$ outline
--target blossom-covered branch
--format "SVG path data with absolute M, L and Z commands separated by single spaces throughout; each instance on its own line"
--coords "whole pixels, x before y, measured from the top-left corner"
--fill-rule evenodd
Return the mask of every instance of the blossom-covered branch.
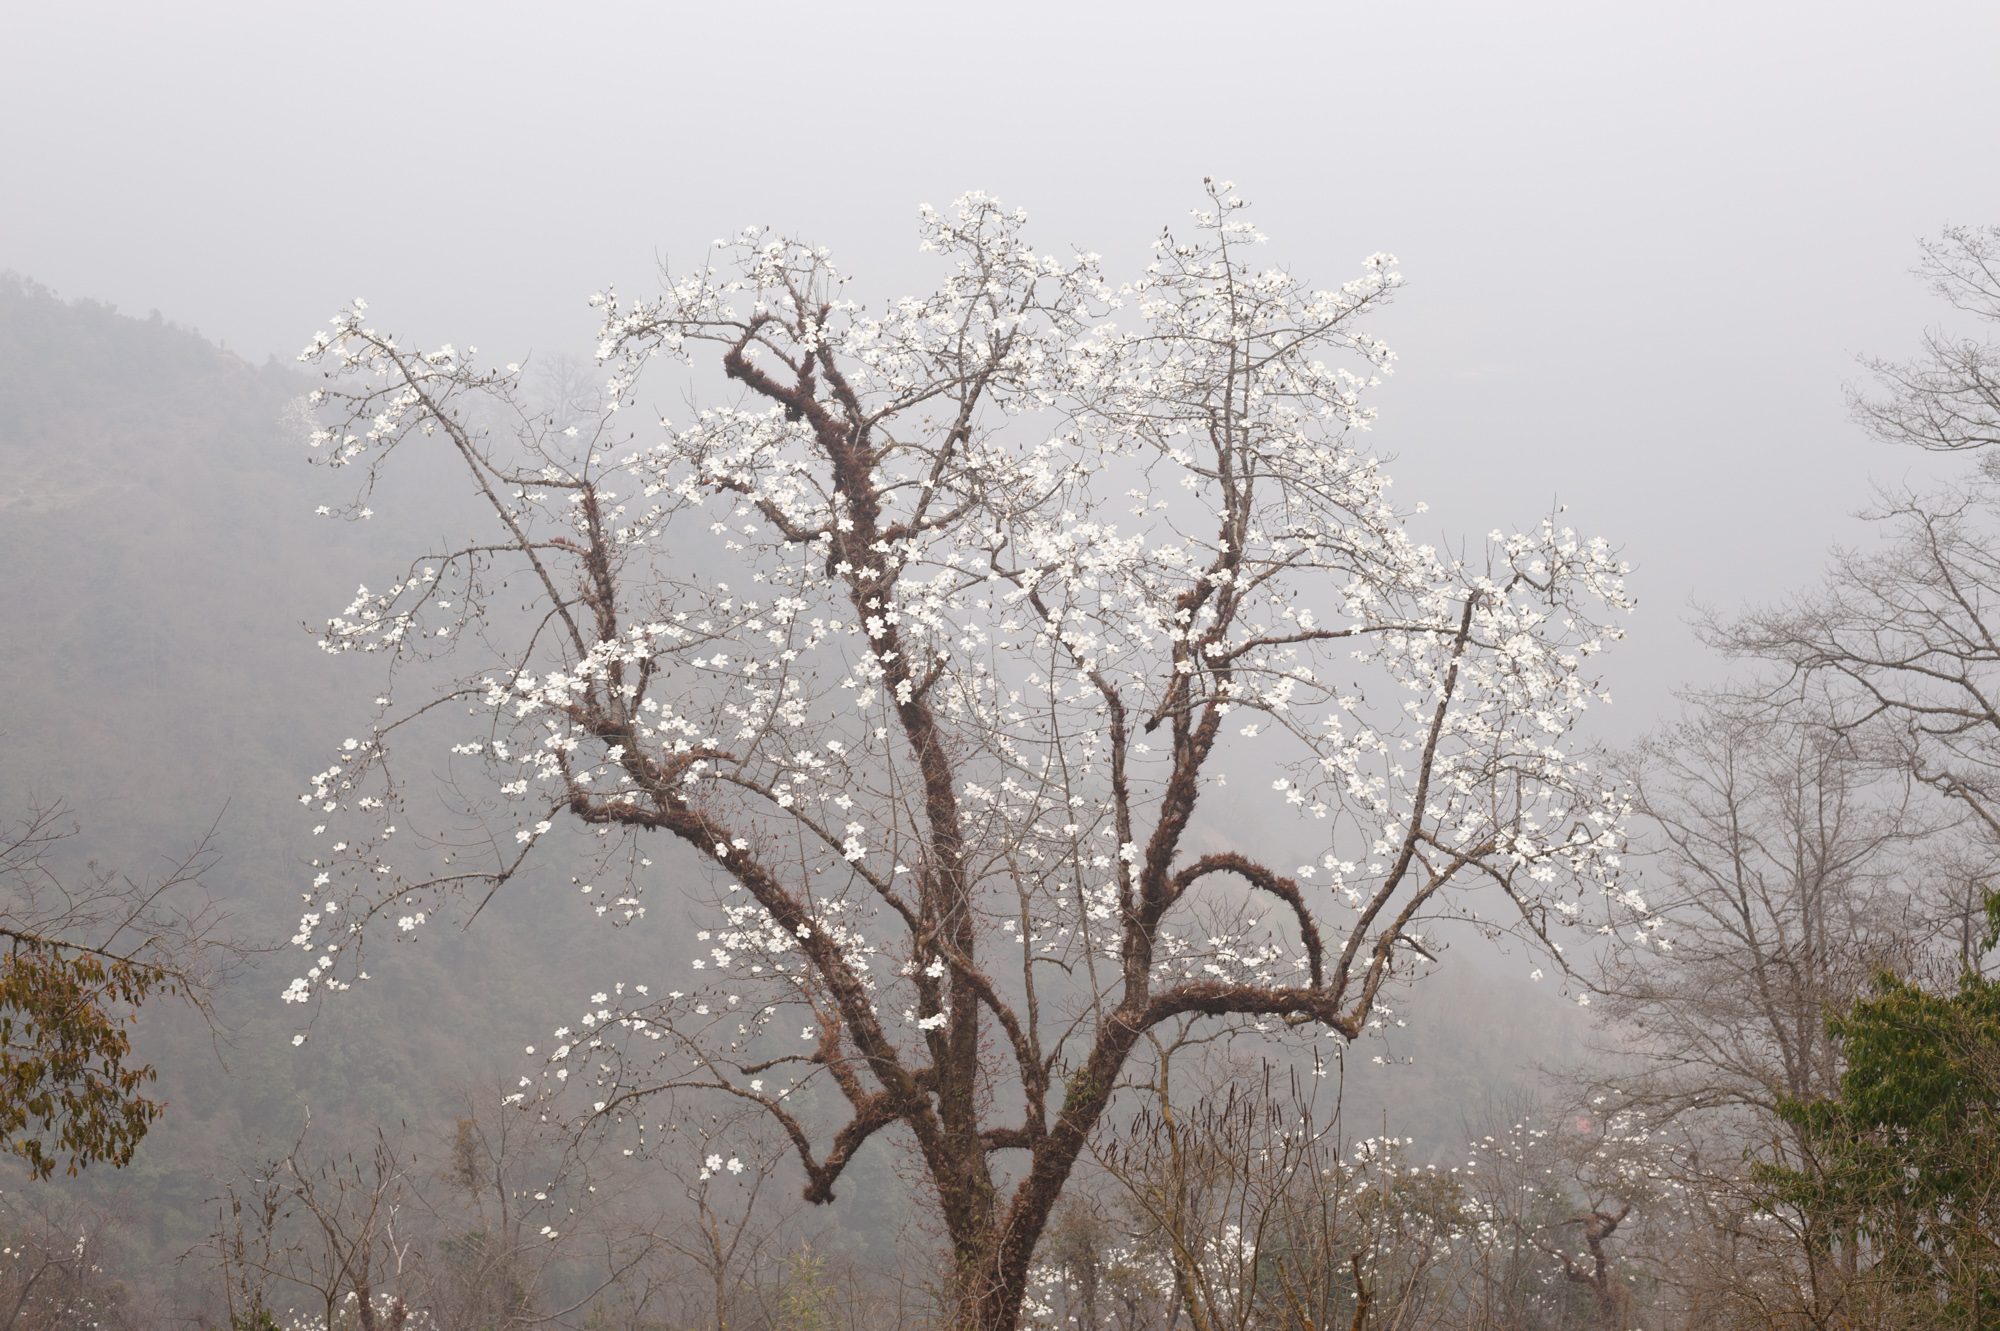
M 1143 1033 L 1170 1020 L 1273 1020 L 1353 1039 L 1435 916 L 1474 916 L 1472 884 L 1497 877 L 1535 928 L 1614 884 L 1626 797 L 1571 746 L 1577 717 L 1603 694 L 1586 669 L 1629 607 L 1616 554 L 1551 520 L 1458 558 L 1416 537 L 1365 437 L 1392 352 L 1359 325 L 1401 282 L 1389 255 L 1331 290 L 1250 261 L 1260 241 L 1231 186 L 1213 183 L 1188 235 L 1162 235 L 1142 273 L 1113 282 L 1095 254 L 1034 251 L 1021 214 L 979 194 L 922 214 L 922 242 L 946 267 L 934 292 L 877 306 L 857 303 L 829 253 L 752 228 L 648 301 L 600 293 L 606 392 L 595 416 L 566 424 L 527 402 L 519 368 L 479 369 L 471 352 L 409 350 L 352 306 L 304 354 L 327 371 L 317 449 L 338 466 L 364 468 L 363 512 L 388 454 L 411 441 L 458 458 L 495 526 L 329 620 L 325 647 L 393 657 L 398 688 L 369 735 L 345 741 L 304 799 L 325 836 L 298 941 L 314 959 L 288 998 L 350 983 L 377 916 L 417 928 L 478 873 L 497 883 L 558 864 L 614 920 L 638 919 L 647 887 L 674 876 L 711 885 L 717 913 L 686 982 L 608 985 L 549 1057 L 547 1082 L 596 1086 L 593 1114 L 648 1132 L 649 1105 L 700 1089 L 766 1108 L 796 1148 L 819 1201 L 865 1142 L 891 1130 L 914 1149 L 944 1219 L 965 1326 L 1014 1326 L 1036 1241 Z M 491 843 L 453 842 L 450 868 L 388 859 L 432 802 L 399 781 L 388 760 L 434 729 L 398 727 L 437 696 L 474 700 L 472 733 L 438 741 L 485 774 Z M 653 364 L 719 371 L 728 403 L 627 431 Z M 828 1082 L 846 1111 L 836 1122 L 792 1097 Z M 1275 805 L 1238 799 L 1253 771 Z

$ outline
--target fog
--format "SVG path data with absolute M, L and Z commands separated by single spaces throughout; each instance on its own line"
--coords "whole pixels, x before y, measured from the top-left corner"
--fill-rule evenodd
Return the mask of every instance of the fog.
M 1996 213 L 1990 80 L 2000 15 L 1984 3 L 1916 4 L 1285 6 L 1223 15 L 1197 6 L 1012 6 L 984 13 L 927 6 L 591 6 L 587 16 L 512 4 L 125 7 L 111 22 L 65 6 L 15 6 L 0 95 L 8 178 L 4 262 L 64 293 L 166 312 L 250 358 L 289 357 L 337 304 L 365 293 L 388 327 L 517 356 L 531 349 L 589 352 L 596 328 L 583 298 L 605 284 L 648 290 L 658 261 L 697 256 L 712 237 L 760 221 L 831 246 L 874 292 L 919 288 L 913 209 L 977 187 L 1030 210 L 1041 245 L 1075 244 L 1130 261 L 1161 226 L 1185 216 L 1206 173 L 1236 180 L 1289 266 L 1334 281 L 1378 248 L 1401 256 L 1411 285 L 1382 328 L 1402 357 L 1378 430 L 1405 492 L 1431 501 L 1443 533 L 1525 518 L 1558 500 L 1629 553 L 1644 600 L 1619 723 L 1638 726 L 1698 664 L 1678 626 L 1688 603 L 1774 594 L 1808 576 L 1877 476 L 1924 465 L 1874 449 L 1847 423 L 1840 393 L 1858 353 L 1898 354 L 1939 312 L 1907 274 L 1919 237 Z
M 416 548 L 391 542 L 464 510 L 464 487 L 426 473 L 384 508 L 381 537 L 343 528 L 326 554 L 311 509 L 341 498 L 303 465 L 300 431 L 278 419 L 298 349 L 355 296 L 399 339 L 477 347 L 488 363 L 593 355 L 596 291 L 643 299 L 749 222 L 829 247 L 870 309 L 936 284 L 937 259 L 917 252 L 917 208 L 980 189 L 1027 210 L 1035 246 L 1100 252 L 1114 279 L 1136 272 L 1162 227 L 1183 228 L 1208 176 L 1235 182 L 1278 263 L 1321 286 L 1347 282 L 1377 250 L 1397 254 L 1407 282 L 1367 326 L 1396 350 L 1368 447 L 1393 460 L 1396 499 L 1428 504 L 1411 533 L 1451 549 L 1549 514 L 1619 548 L 1639 610 L 1602 673 L 1616 704 L 1592 710 L 1582 742 L 1628 746 L 1679 714 L 1677 697 L 1742 669 L 1700 641 L 1693 620 L 1782 602 L 1821 578 L 1831 549 L 1879 539 L 1858 516 L 1883 484 L 1928 488 L 1964 474 L 1963 460 L 1883 444 L 1851 417 L 1863 357 L 1913 357 L 1926 328 L 1981 334 L 1910 271 L 1945 226 L 2000 221 L 2000 6 L 1978 3 L 1189 5 L 534 5 L 451 4 L 11 6 L 0 38 L 0 273 L 197 331 L 265 376 L 202 369 L 164 410 L 111 360 L 49 402 L 28 356 L 0 366 L 12 485 L 0 483 L 0 545 L 23 571 L 0 601 L 7 801 L 64 799 L 125 865 L 222 817 L 223 859 L 209 879 L 261 946 L 291 929 L 307 846 L 293 808 L 327 747 L 365 723 L 374 681 L 311 659 L 297 632 Z M 570 1016 L 591 936 L 537 951 L 547 907 L 506 915 L 493 924 L 504 954 L 548 963 L 517 988 L 487 974 L 476 929 L 312 1037 L 342 1050 L 337 1068 L 278 1063 L 275 998 L 295 959 L 247 963 L 215 1024 L 186 1019 L 158 1038 L 206 1071 L 162 1073 L 202 1130 L 149 1148 L 135 1283 L 186 1309 L 204 1275 L 166 1251 L 205 1224 L 228 1137 L 282 1138 L 317 1093 L 342 1131 L 361 1132 L 370 1113 L 452 1116 L 407 1079 L 448 1062 L 455 1095 L 513 1080 L 513 1050 Z M 1438 1001 L 1478 1010 L 1450 1036 L 1392 1030 L 1387 1064 L 1412 1051 L 1445 1064 L 1387 1091 L 1357 1083 L 1354 1104 L 1389 1136 L 1473 1134 L 1480 1095 L 1507 1098 L 1583 1047 L 1585 1015 L 1522 981 L 1535 960 L 1516 943 L 1496 954 L 1469 932 L 1449 935 L 1474 987 Z M 439 974 L 467 980 L 493 1048 L 456 1049 L 442 1032 L 356 1072 Z M 890 1164 L 870 1156 L 860 1209 L 906 1206 Z M 870 1261 L 923 1243 L 870 1214 Z M 118 1212 L 119 1180 L 104 1168 L 76 1195 Z M 665 383 L 650 388 L 670 418 L 687 406 Z M 0 345 L 53 346 L 25 324 Z M 773 1190 L 796 1196 L 800 1179 L 773 1164 Z M 259 663 L 254 700 L 229 672 Z M 230 408 L 197 428 L 206 400 Z

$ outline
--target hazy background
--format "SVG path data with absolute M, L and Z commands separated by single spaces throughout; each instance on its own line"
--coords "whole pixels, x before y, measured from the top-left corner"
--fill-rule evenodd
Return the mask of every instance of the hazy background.
M 1619 701 L 1593 738 L 1628 739 L 1653 727 L 1678 687 L 1724 671 L 1686 627 L 1691 606 L 1777 597 L 1812 580 L 1877 480 L 1949 475 L 1958 464 L 1874 444 L 1847 420 L 1842 394 L 1860 353 L 1903 356 L 1946 311 L 1908 273 L 1922 240 L 1950 222 L 2000 222 L 2000 4 L 1102 5 L 175 4 L 90 5 L 0 6 L 0 271 L 197 330 L 249 363 L 218 356 L 189 336 L 0 289 L 0 815 L 36 786 L 78 804 L 92 852 L 126 865 L 186 843 L 226 807 L 216 889 L 271 938 L 290 931 L 307 843 L 294 801 L 329 746 L 363 722 L 378 676 L 328 665 L 302 633 L 398 556 L 431 514 L 387 512 L 371 529 L 314 523 L 311 508 L 345 498 L 279 424 L 295 352 L 340 304 L 364 294 L 381 326 L 416 340 L 478 345 L 489 362 L 594 350 L 593 289 L 650 290 L 660 261 L 698 261 L 712 238 L 760 221 L 832 246 L 865 302 L 930 289 L 933 269 L 915 250 L 914 209 L 978 187 L 1029 209 L 1036 245 L 1099 250 L 1114 278 L 1134 272 L 1160 227 L 1185 221 L 1207 173 L 1236 180 L 1282 264 L 1332 286 L 1378 249 L 1401 255 L 1409 286 L 1375 325 L 1402 357 L 1378 405 L 1377 444 L 1441 541 L 1534 522 L 1556 499 L 1633 560 L 1641 611 L 1605 671 Z M 252 974 L 226 1006 L 227 1077 L 193 1025 L 172 1035 L 168 1116 L 132 1171 L 91 1185 L 138 1190 L 155 1259 L 186 1250 L 227 1152 L 288 1126 L 303 1102 L 342 1126 L 438 1114 L 438 1100 L 512 1079 L 520 1048 L 566 1017 L 607 945 L 562 902 L 529 898 L 382 967 L 384 985 L 332 1008 L 301 1055 L 277 999 L 292 957 Z M 1396 1035 L 1410 1133 L 1441 1141 L 1471 1101 L 1573 1038 L 1582 1018 L 1520 958 L 1466 947 L 1423 997 L 1460 1020 Z M 612 959 L 684 964 L 669 932 L 610 946 Z
M 1105 5 L 210 4 L 10 7 L 0 48 L 0 262 L 58 289 L 187 322 L 253 361 L 291 354 L 338 303 L 364 293 L 386 327 L 481 346 L 498 359 L 592 346 L 588 292 L 606 282 L 644 290 L 656 265 L 757 220 L 831 244 L 876 299 L 928 284 L 914 246 L 913 207 L 978 187 L 1030 208 L 1039 245 L 1096 248 L 1117 268 L 1196 203 L 1203 173 L 1235 179 L 1286 264 L 1334 283 L 1377 248 L 1400 254 L 1412 284 L 1381 328 L 1403 356 L 1378 428 L 1405 495 L 1430 500 L 1441 537 L 1532 518 L 1557 496 L 1639 565 L 1635 649 L 1618 662 L 1620 732 L 1641 727 L 1675 681 L 1704 672 L 1681 627 L 1687 603 L 1776 594 L 1810 576 L 1868 484 L 1935 464 L 1871 446 L 1845 419 L 1840 390 L 1858 352 L 1900 353 L 1940 310 L 1906 273 L 1920 239 L 1947 223 L 2000 217 L 1993 97 L 2000 6 L 1984 3 Z

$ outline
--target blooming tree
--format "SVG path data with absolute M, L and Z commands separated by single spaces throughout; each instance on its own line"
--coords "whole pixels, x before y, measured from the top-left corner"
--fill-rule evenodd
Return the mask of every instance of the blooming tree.
M 549 1081 L 591 1085 L 593 1112 L 646 1134 L 649 1097 L 704 1091 L 766 1113 L 797 1154 L 809 1200 L 829 1201 L 857 1150 L 887 1132 L 915 1155 L 948 1239 L 956 1325 L 1015 1325 L 1038 1237 L 1144 1034 L 1187 1019 L 1359 1036 L 1385 984 L 1429 954 L 1422 930 L 1445 914 L 1548 933 L 1614 884 L 1625 798 L 1572 749 L 1572 726 L 1599 693 L 1586 660 L 1618 636 L 1623 569 L 1610 548 L 1549 522 L 1456 556 L 1413 537 L 1363 436 L 1392 352 L 1359 325 L 1400 283 L 1389 255 L 1331 291 L 1251 261 L 1260 237 L 1229 184 L 1213 183 L 1189 233 L 1162 235 L 1142 273 L 1114 283 L 1093 254 L 1035 252 L 1021 214 L 977 193 L 921 217 L 922 245 L 945 269 L 933 292 L 875 307 L 856 302 L 827 252 L 751 228 L 648 301 L 601 294 L 603 401 L 584 414 L 535 411 L 518 367 L 488 368 L 452 346 L 418 350 L 373 326 L 357 300 L 302 355 L 326 370 L 318 454 L 367 475 L 348 515 L 365 518 L 387 457 L 409 446 L 455 458 L 492 521 L 483 532 L 417 560 L 326 623 L 324 648 L 391 657 L 393 685 L 372 728 L 340 745 L 305 797 L 323 844 L 296 942 L 313 960 L 286 996 L 301 1003 L 356 979 L 369 936 L 415 930 L 450 903 L 560 871 L 610 920 L 637 920 L 660 880 L 706 884 L 716 912 L 683 979 L 606 983 L 547 1057 Z M 465 712 L 474 720 L 451 740 L 452 790 L 490 782 L 482 840 L 457 839 L 444 863 L 415 841 L 440 782 L 408 782 L 395 757 Z M 654 361 L 720 372 L 724 392 L 678 422 L 631 426 Z

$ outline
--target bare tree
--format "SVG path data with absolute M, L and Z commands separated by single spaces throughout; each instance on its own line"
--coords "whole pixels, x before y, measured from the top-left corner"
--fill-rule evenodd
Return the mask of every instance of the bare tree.
M 1439 1276 L 1456 1261 L 1468 1214 L 1457 1177 L 1408 1158 L 1406 1141 L 1377 1136 L 1342 1146 L 1337 1079 L 1241 1065 L 1199 1045 L 1164 1050 L 1155 1063 L 1154 1099 L 1096 1156 L 1096 1163 L 1117 1185 L 1124 1215 L 1122 1252 L 1126 1265 L 1155 1268 L 1157 1320 L 1086 1325 L 1187 1326 L 1196 1331 L 1352 1331 L 1425 1325 L 1450 1316 L 1450 1281 Z
M 717 1120 L 682 1124 L 681 1139 L 662 1152 L 662 1162 L 688 1207 L 679 1221 L 662 1227 L 661 1243 L 681 1273 L 698 1272 L 701 1281 L 677 1280 L 686 1304 L 697 1312 L 677 1319 L 685 1325 L 710 1325 L 718 1331 L 742 1331 L 757 1321 L 760 1278 L 781 1263 L 780 1252 L 810 1250 L 813 1237 L 791 1228 L 796 1208 L 774 1204 L 769 1195 L 789 1147 L 769 1140 L 763 1124 Z
M 1130 1220 L 1130 1248 L 1152 1257 L 1168 1290 L 1166 1326 L 1183 1319 L 1196 1331 L 1240 1331 L 1266 1323 L 1259 1290 L 1266 1272 L 1290 1296 L 1321 1313 L 1332 1299 L 1354 1294 L 1333 1288 L 1328 1271 L 1344 1273 L 1346 1253 L 1329 1256 L 1328 1247 L 1342 1242 L 1327 1224 L 1297 1225 L 1293 1202 L 1338 1208 L 1341 1189 L 1321 1172 L 1339 1164 L 1337 1112 L 1317 1114 L 1296 1083 L 1272 1085 L 1272 1068 L 1244 1068 L 1202 1059 L 1203 1045 L 1180 1057 L 1170 1044 L 1156 1059 L 1152 1102 L 1096 1154 L 1096 1162 L 1117 1184 Z M 1176 1086 L 1176 1072 L 1197 1085 Z
M 1647 1065 L 1644 1072 L 1612 1071 L 1626 1098 L 1664 1121 L 1689 1112 L 1748 1109 L 1752 1139 L 1768 1130 L 1779 1101 L 1822 1097 L 1837 1087 L 1839 1051 L 1827 1027 L 1883 968 L 1907 969 L 1942 943 L 1962 897 L 1942 849 L 1963 818 L 1893 766 L 1886 768 L 1845 730 L 1825 704 L 1779 712 L 1719 697 L 1695 700 L 1687 717 L 1639 747 L 1630 766 L 1639 798 L 1636 846 L 1645 871 L 1651 928 L 1620 930 L 1593 977 L 1614 1042 L 1629 1053 L 1636 1037 Z M 1729 1124 L 1711 1120 L 1703 1132 L 1722 1133 Z
M 1717 630 L 1716 638 L 1726 649 L 1779 667 L 1766 687 L 1768 698 L 1797 707 L 1823 696 L 1835 701 L 1834 727 L 1938 792 L 1960 803 L 1980 821 L 1989 842 L 2000 836 L 2000 672 L 2000 562 L 1994 555 L 1995 495 L 1990 481 L 1977 477 L 1938 492 L 1887 494 L 1870 516 L 1889 527 L 1883 545 L 1866 551 L 1838 551 L 1822 587 L 1783 606 L 1762 610 Z
M 600 415 L 558 431 L 522 403 L 516 371 L 482 369 L 454 348 L 410 349 L 370 324 L 358 302 L 304 353 L 329 372 L 319 450 L 375 480 L 405 445 L 455 456 L 493 516 L 490 531 L 418 559 L 329 621 L 323 644 L 398 662 L 385 712 L 335 753 L 305 800 L 328 839 L 297 940 L 314 960 L 287 995 L 296 1002 L 355 981 L 371 929 L 413 931 L 466 891 L 478 902 L 553 865 L 611 919 L 637 919 L 648 882 L 706 883 L 718 911 L 689 981 L 601 985 L 580 1028 L 559 1032 L 547 1075 L 590 1097 L 591 1115 L 658 1137 L 660 1094 L 699 1090 L 761 1109 L 795 1151 L 810 1201 L 827 1202 L 856 1153 L 887 1132 L 911 1151 L 947 1238 L 953 1324 L 999 1331 L 1017 1324 L 1035 1248 L 1144 1033 L 1184 1018 L 1357 1036 L 1391 978 L 1420 970 L 1431 918 L 1480 915 L 1544 937 L 1614 881 L 1624 798 L 1565 737 L 1599 692 L 1584 671 L 1628 607 L 1615 554 L 1551 521 L 1455 556 L 1411 536 L 1361 438 L 1364 393 L 1393 358 L 1358 322 L 1398 285 L 1388 256 L 1334 291 L 1249 262 L 1257 236 L 1229 185 L 1213 184 L 1190 238 L 1167 234 L 1143 274 L 1113 286 L 1091 256 L 1034 253 L 1017 214 L 980 195 L 923 218 L 923 243 L 950 266 L 936 292 L 871 310 L 852 302 L 827 252 L 752 230 L 648 303 L 602 296 L 608 387 Z M 625 434 L 646 363 L 709 348 L 734 398 L 647 443 Z M 469 710 L 450 787 L 403 783 L 396 755 Z M 1283 830 L 1262 830 L 1220 789 L 1233 777 L 1274 799 Z M 472 790 L 466 767 L 487 769 L 495 792 L 432 818 L 440 794 Z M 837 1123 L 803 1111 L 808 1083 L 844 1107 Z M 427 827 L 450 862 L 430 865 L 411 828 Z
M 601 415 L 604 403 L 604 376 L 593 361 L 564 353 L 557 353 L 534 362 L 537 393 L 534 400 L 548 426 L 560 430 L 580 423 L 587 424 Z
M 379 1131 L 367 1154 L 313 1159 L 307 1148 L 309 1122 L 284 1155 L 248 1169 L 226 1186 L 219 1202 L 221 1222 L 207 1244 L 223 1277 L 232 1321 L 253 1327 L 303 1297 L 309 1304 L 303 1324 L 293 1317 L 287 1323 L 304 1331 L 417 1331 L 432 1325 L 413 1294 L 420 1262 L 410 1230 L 412 1181 L 406 1164 Z
M 658 1290 L 658 1262 L 677 1231 L 657 1205 L 633 1202 L 646 1172 L 642 1162 L 620 1159 L 611 1167 L 516 1110 L 499 1108 L 497 1094 L 467 1094 L 452 1122 L 441 1168 L 410 1169 L 401 1225 L 410 1242 L 413 1301 L 422 1305 L 436 1331 L 503 1331 L 507 1328 L 577 1325 L 618 1303 L 634 1317 Z
M 1855 416 L 1884 440 L 1942 452 L 1981 451 L 1976 473 L 1939 486 L 1885 490 L 1867 516 L 1885 529 L 1875 547 L 1838 551 L 1820 589 L 1711 629 L 1714 640 L 1736 654 L 1775 664 L 1772 697 L 1792 700 L 1820 694 L 1836 699 L 1842 731 L 1864 737 L 1902 763 L 1920 781 L 1965 805 L 1993 838 L 2000 835 L 2000 582 L 1995 523 L 2000 454 L 1982 451 L 2000 438 L 2000 395 L 1994 373 L 2000 354 L 1991 343 L 1934 330 L 1926 335 L 1924 355 L 1912 362 L 1870 361 L 1877 391 L 1852 394 Z M 1919 273 L 1956 310 L 1988 325 L 2000 322 L 2000 227 L 1954 227 L 1926 246 Z
M 2000 442 L 2000 351 L 1991 343 L 1933 328 L 1924 334 L 1922 356 L 1902 363 L 1874 357 L 1865 362 L 1876 380 L 1876 392 L 1852 392 L 1849 400 L 1858 418 L 1885 440 L 1937 451 L 1981 450 Z M 1988 324 L 2000 324 L 2000 225 L 1947 227 L 1937 240 L 1926 242 L 1917 272 L 1941 299 L 1963 315 Z

